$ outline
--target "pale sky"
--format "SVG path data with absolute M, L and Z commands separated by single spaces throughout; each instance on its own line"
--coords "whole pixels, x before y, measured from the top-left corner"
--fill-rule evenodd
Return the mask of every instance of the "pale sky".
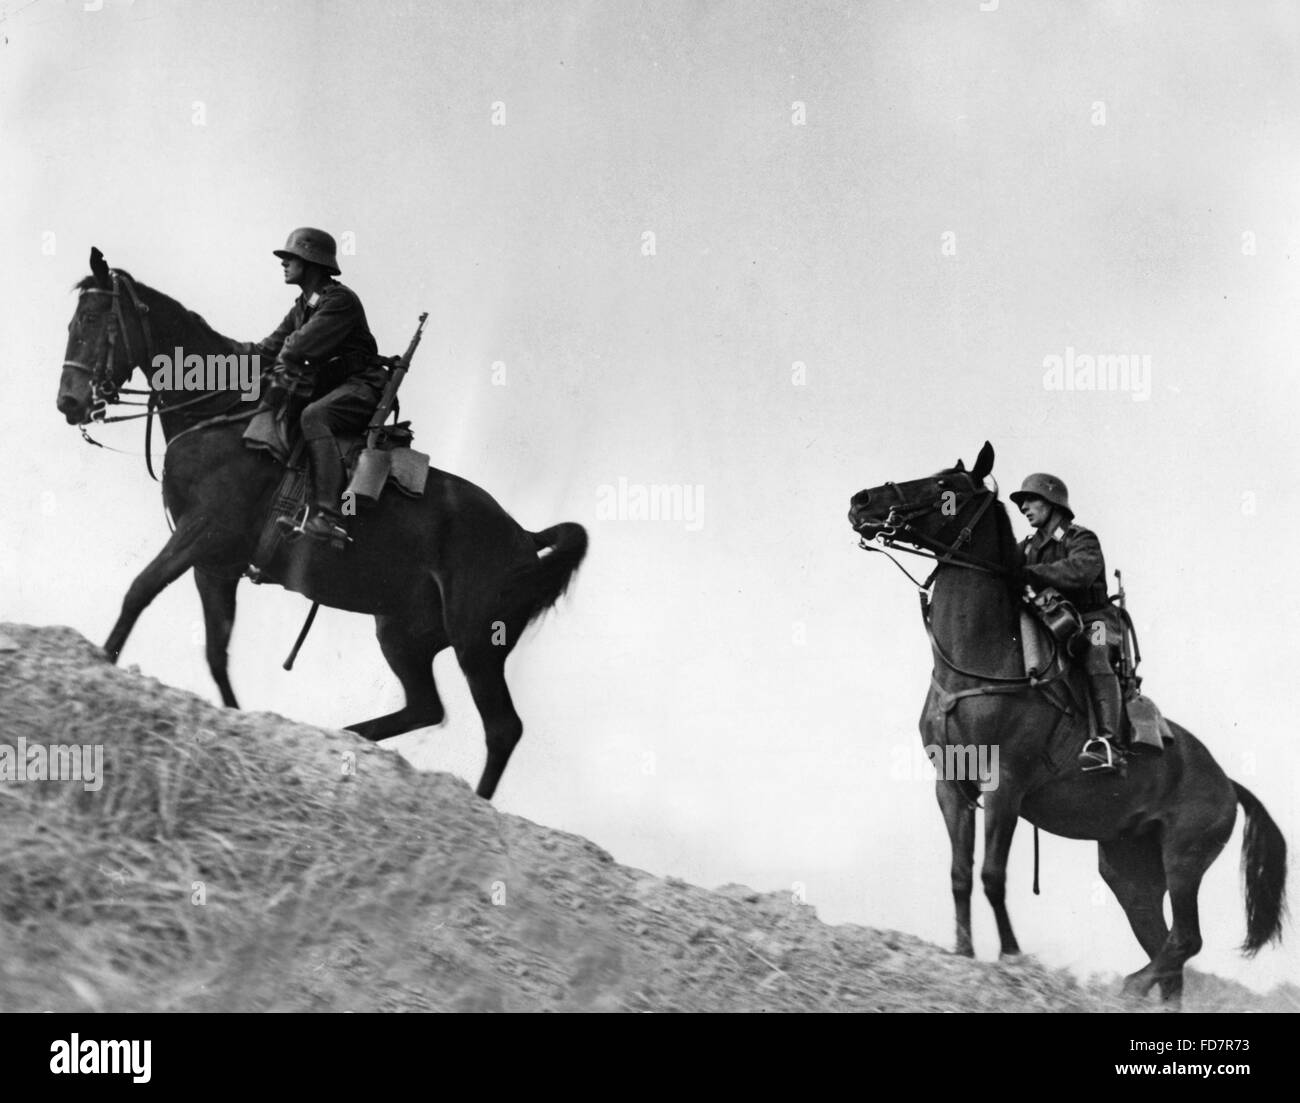
M 858 552 L 844 513 L 859 488 L 929 474 L 993 441 L 1003 496 L 1031 471 L 1055 472 L 1125 578 L 1145 655 L 1145 690 L 1263 801 L 1294 849 L 1300 845 L 1300 753 L 1291 702 L 1297 501 L 1295 432 L 1300 164 L 1298 9 L 1287 3 L 1022 2 L 868 3 L 187 3 L 6 3 L 0 59 L 0 344 L 6 363 L 0 429 L 12 446 L 0 550 L 0 619 L 71 626 L 102 643 L 128 585 L 168 535 L 136 425 L 101 429 L 98 438 L 135 456 L 89 448 L 53 408 L 68 323 L 90 246 L 242 340 L 267 335 L 292 301 L 272 252 L 296 225 L 320 225 L 350 243 L 340 263 L 386 353 L 403 349 L 421 309 L 431 316 L 402 404 L 433 464 L 479 482 L 530 530 L 568 519 L 588 526 L 592 550 L 569 596 L 515 651 L 508 674 L 526 732 L 496 799 L 501 809 L 589 837 L 622 862 L 710 886 L 738 880 L 767 891 L 802 884 L 820 915 L 952 943 L 948 842 L 927 775 L 897 777 L 896 759 L 913 747 L 931 662 L 911 587 L 884 561 Z M 396 708 L 401 696 L 365 618 L 324 610 L 293 674 L 279 670 L 308 605 L 301 596 L 243 585 L 231 677 L 244 706 L 334 727 Z M 1042 836 L 1043 896 L 1032 897 L 1030 831 L 1023 823 L 1012 853 L 1009 905 L 1024 950 L 1079 973 L 1135 970 L 1145 959 L 1096 871 L 1096 846 Z M 121 661 L 213 701 L 195 588 L 183 578 L 142 616 Z M 1263 988 L 1300 975 L 1294 948 L 1241 959 L 1240 827 L 1203 884 L 1203 968 Z M 434 664 L 451 723 L 389 742 L 418 765 L 476 779 L 484 757 L 481 724 L 450 652 Z M 1150 357 L 1148 392 L 1045 390 L 1044 361 L 1067 352 Z M 605 519 L 599 504 L 618 481 L 699 488 L 700 523 Z M 973 904 L 977 952 L 996 956 L 992 914 L 981 897 Z

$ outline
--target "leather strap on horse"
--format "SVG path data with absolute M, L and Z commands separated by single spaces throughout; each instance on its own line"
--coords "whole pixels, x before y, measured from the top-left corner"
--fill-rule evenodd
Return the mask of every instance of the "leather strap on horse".
M 147 472 L 155 482 L 160 481 L 154 471 L 152 463 L 152 438 L 153 416 L 158 406 L 157 392 L 151 390 L 148 399 L 145 438 L 145 455 Z

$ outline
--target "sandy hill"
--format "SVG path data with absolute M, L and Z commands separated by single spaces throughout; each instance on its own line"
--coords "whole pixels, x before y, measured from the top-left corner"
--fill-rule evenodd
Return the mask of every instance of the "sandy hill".
M 967 961 L 904 933 L 824 924 L 787 895 L 728 886 L 712 891 L 622 866 L 592 842 L 497 811 L 449 775 L 416 772 L 401 757 L 343 732 L 321 730 L 265 713 L 235 713 L 102 661 L 93 645 L 71 629 L 0 625 L 0 743 L 103 745 L 103 784 L 93 792 L 82 782 L 0 782 L 0 1010 L 626 1010 L 1084 1011 L 1118 1009 L 1113 986 L 1089 987 L 1029 960 L 1013 965 Z M 1263 997 L 1216 977 L 1190 977 L 1187 1009 L 1300 1010 L 1293 986 Z

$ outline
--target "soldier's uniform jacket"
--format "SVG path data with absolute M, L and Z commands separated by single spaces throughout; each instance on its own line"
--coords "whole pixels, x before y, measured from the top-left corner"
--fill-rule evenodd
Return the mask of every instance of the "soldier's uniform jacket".
M 1054 527 L 1049 532 L 1046 528 L 1038 530 L 1020 543 L 1024 574 L 1038 588 L 1054 586 L 1086 619 L 1090 613 L 1108 612 L 1112 608 L 1108 600 L 1104 559 L 1098 538 L 1093 532 L 1071 521 Z
M 311 296 L 300 295 L 287 315 L 271 335 L 254 346 L 254 350 L 266 359 L 275 361 L 274 380 L 295 396 L 316 398 L 345 383 L 374 386 L 376 402 L 387 382 L 387 373 L 378 356 L 377 344 L 369 329 L 361 301 L 351 289 L 332 279 Z

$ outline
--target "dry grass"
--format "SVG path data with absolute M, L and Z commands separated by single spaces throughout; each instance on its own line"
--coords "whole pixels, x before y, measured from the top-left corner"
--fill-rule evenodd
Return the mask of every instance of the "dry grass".
M 91 644 L 70 630 L 7 625 L 0 628 L 0 742 L 104 744 L 106 781 L 97 793 L 75 783 L 0 783 L 0 1011 L 431 1010 L 1121 1010 L 1112 981 L 1085 985 L 1031 961 L 998 966 L 956 958 L 907 935 L 848 926 L 828 927 L 787 896 L 731 887 L 713 892 L 623 867 L 585 840 L 498 813 L 454 778 L 414 772 L 402 759 L 342 732 L 324 732 L 265 714 L 234 713 L 102 662 Z M 1215 980 L 1212 1006 L 1235 1010 L 1259 1000 L 1238 986 Z

